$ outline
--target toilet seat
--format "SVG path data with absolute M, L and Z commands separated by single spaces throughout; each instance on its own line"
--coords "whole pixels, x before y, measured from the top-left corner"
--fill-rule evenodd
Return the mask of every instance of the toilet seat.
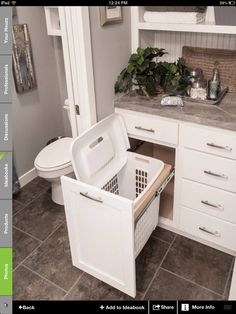
M 69 137 L 65 137 L 58 140 L 48 145 L 41 150 L 37 156 L 35 160 L 35 166 L 38 170 L 51 172 L 66 168 L 71 166 L 70 146 L 73 140 L 73 139 Z

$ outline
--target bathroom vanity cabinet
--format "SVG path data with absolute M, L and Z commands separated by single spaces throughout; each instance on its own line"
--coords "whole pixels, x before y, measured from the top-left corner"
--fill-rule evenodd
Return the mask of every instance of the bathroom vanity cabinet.
M 201 124 L 169 118 L 156 114 L 144 113 L 144 107 L 138 106 L 136 110 L 130 110 L 118 104 L 115 111 L 123 117 L 130 138 L 145 141 L 144 145 L 140 146 L 138 152 L 167 161 L 175 167 L 175 176 L 161 196 L 160 203 L 160 226 L 189 237 L 203 243 L 231 254 L 236 255 L 236 214 L 235 210 L 236 198 L 236 131 L 206 126 Z

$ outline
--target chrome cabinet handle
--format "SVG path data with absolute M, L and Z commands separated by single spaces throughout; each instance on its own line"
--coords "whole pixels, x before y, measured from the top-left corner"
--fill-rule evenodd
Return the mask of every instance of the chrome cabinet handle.
M 151 127 L 150 129 L 144 128 L 140 126 L 135 126 L 135 130 L 136 129 L 149 132 L 154 133 L 155 132 Z
M 228 146 L 223 146 L 212 143 L 206 143 L 206 145 L 211 147 L 225 150 L 230 151 L 232 151 L 232 148 Z
M 204 173 L 210 175 L 217 177 L 223 178 L 227 180 L 228 178 L 228 176 L 224 174 L 221 174 L 213 172 L 209 170 L 204 170 Z
M 199 228 L 199 230 L 207 233 L 217 237 L 221 237 L 221 234 L 219 232 L 215 231 L 208 230 L 206 227 L 203 227 L 199 226 L 198 230 Z
M 201 200 L 201 203 L 210 207 L 212 207 L 217 209 L 224 210 L 224 207 L 221 205 L 219 205 L 208 202 L 208 200 Z
M 101 203 L 103 203 L 103 200 L 101 198 L 97 198 L 90 196 L 86 191 L 85 193 L 81 192 L 80 191 L 80 195 L 82 195 L 82 196 L 94 201 Z

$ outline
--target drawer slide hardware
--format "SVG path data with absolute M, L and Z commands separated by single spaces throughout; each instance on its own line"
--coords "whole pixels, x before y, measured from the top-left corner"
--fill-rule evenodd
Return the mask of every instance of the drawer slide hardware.
M 213 172 L 210 170 L 204 170 L 204 173 L 209 175 L 225 179 L 227 180 L 228 178 L 228 176 L 224 174 L 221 174 Z
M 221 237 L 221 234 L 219 232 L 215 231 L 208 230 L 206 227 L 200 227 L 198 228 L 199 230 L 212 235 L 217 237 Z
M 97 202 L 102 203 L 103 203 L 103 200 L 101 198 L 97 198 L 90 196 L 87 192 L 83 193 L 85 192 L 80 192 L 80 196 L 81 195 L 84 197 Z
M 201 200 L 201 203 L 210 207 L 215 208 L 220 210 L 224 210 L 224 207 L 221 205 L 219 205 L 211 203 L 207 200 Z
M 228 146 L 223 146 L 212 143 L 206 143 L 207 146 L 215 148 L 224 150 L 228 151 L 232 151 L 232 148 Z
M 150 205 L 153 201 L 155 198 L 159 196 L 166 186 L 174 176 L 175 172 L 175 171 L 174 167 L 170 172 L 168 176 L 163 182 L 160 187 L 153 196 L 144 208 L 140 214 L 135 221 L 135 228 L 138 222 L 141 218 L 146 212 Z
M 135 130 L 136 129 L 143 131 L 146 131 L 151 133 L 155 133 L 155 130 L 151 129 L 153 128 L 148 129 L 140 126 L 135 126 Z

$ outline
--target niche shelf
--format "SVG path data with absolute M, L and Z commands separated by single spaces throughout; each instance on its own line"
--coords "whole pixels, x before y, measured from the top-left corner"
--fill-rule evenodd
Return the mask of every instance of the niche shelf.
M 46 20 L 47 30 L 48 35 L 53 36 L 61 36 L 61 32 L 59 15 L 59 11 L 57 6 L 46 6 L 44 7 Z

